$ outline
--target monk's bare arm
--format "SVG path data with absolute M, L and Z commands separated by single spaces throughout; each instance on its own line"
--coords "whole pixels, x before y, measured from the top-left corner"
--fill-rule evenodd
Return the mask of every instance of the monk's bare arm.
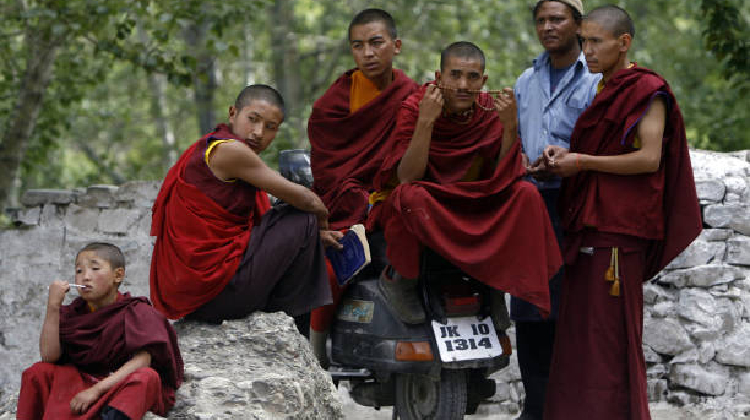
M 75 413 L 83 413 L 103 395 L 114 386 L 123 381 L 126 377 L 140 368 L 151 366 L 151 356 L 147 351 L 143 350 L 135 354 L 131 359 L 118 369 L 102 380 L 98 382 L 91 387 L 80 392 L 74 396 L 70 403 L 71 411 Z
M 273 195 L 299 209 L 316 215 L 321 229 L 327 228 L 328 211 L 320 198 L 308 188 L 287 180 L 277 172 L 268 167 L 257 154 L 244 144 L 240 142 L 228 142 L 217 145 L 210 158 L 210 167 L 214 174 L 221 179 L 241 179 Z
M 434 85 L 428 86 L 424 96 L 420 102 L 419 109 L 419 114 L 415 129 L 406 151 L 400 161 L 397 170 L 397 175 L 400 183 L 406 183 L 421 180 L 424 176 L 428 161 L 431 138 L 435 120 L 440 116 L 444 102 L 440 90 Z
M 516 98 L 511 88 L 504 88 L 502 94 L 498 95 L 494 100 L 494 104 L 500 119 L 503 124 L 502 144 L 498 160 L 502 159 L 508 152 L 517 139 L 518 133 L 518 126 Z M 528 158 L 526 158 L 525 167 L 528 163 Z
M 70 288 L 67 282 L 56 280 L 49 286 L 49 293 L 47 309 L 40 336 L 39 346 L 41 359 L 45 362 L 53 363 L 59 360 L 62 354 L 59 333 L 60 311 L 65 295 Z
M 637 134 L 641 141 L 641 149 L 622 155 L 600 156 L 572 153 L 557 153 L 558 158 L 553 158 L 550 163 L 552 171 L 562 176 L 569 176 L 581 170 L 587 170 L 626 175 L 645 173 L 651 173 L 657 171 L 661 162 L 663 134 L 665 125 L 666 111 L 664 100 L 660 97 L 656 97 L 636 128 Z

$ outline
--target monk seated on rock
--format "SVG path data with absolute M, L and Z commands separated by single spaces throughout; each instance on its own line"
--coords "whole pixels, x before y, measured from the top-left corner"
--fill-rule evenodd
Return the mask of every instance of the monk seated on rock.
M 153 207 L 152 235 L 156 236 L 151 267 L 151 294 L 155 307 L 172 319 L 186 317 L 211 322 L 244 317 L 255 311 L 283 311 L 292 316 L 308 313 L 311 309 L 330 303 L 331 297 L 324 254 L 324 244 L 337 247 L 341 233 L 327 230 L 328 211 L 319 197 L 307 188 L 289 181 L 267 166 L 258 155 L 273 141 L 284 118 L 284 101 L 275 89 L 265 85 L 251 85 L 242 90 L 229 110 L 229 123 L 219 125 L 185 151 L 167 175 Z M 268 193 L 282 200 L 285 204 L 270 208 Z
M 380 287 L 403 322 L 420 323 L 426 319 L 415 290 L 422 247 L 428 247 L 466 273 L 498 291 L 493 297 L 493 319 L 499 329 L 509 326 L 502 290 L 528 301 L 548 314 L 550 307 L 548 281 L 561 265 L 561 257 L 543 200 L 532 184 L 521 179 L 527 173 L 522 163 L 517 133 L 515 99 L 510 88 L 495 98 L 486 93 L 479 93 L 488 77 L 484 72 L 484 53 L 471 42 L 457 42 L 447 47 L 441 54 L 440 67 L 434 82 L 429 82 L 405 100 L 399 112 L 396 127 L 384 149 L 389 151 L 375 180 L 379 197 L 387 197 L 373 208 L 367 224 L 384 228 L 389 264 L 380 277 Z
M 176 391 L 183 379 L 183 364 L 174 330 L 164 316 L 154 309 L 145 297 L 131 297 L 129 293 L 120 293 L 118 289 L 125 275 L 124 257 L 117 246 L 106 243 L 90 243 L 77 253 L 75 264 L 75 285 L 56 279 L 49 287 L 47 310 L 40 337 L 40 352 L 42 360 L 23 372 L 16 418 L 25 420 L 40 419 L 140 419 L 148 410 L 163 417 L 174 404 Z M 65 295 L 72 287 L 78 288 L 80 295 L 69 305 L 62 305 Z

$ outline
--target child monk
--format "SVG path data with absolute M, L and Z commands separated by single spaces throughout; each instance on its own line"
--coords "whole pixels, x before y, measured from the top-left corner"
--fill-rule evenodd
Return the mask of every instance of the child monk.
M 42 360 L 23 372 L 17 412 L 17 419 L 140 419 L 148 410 L 163 416 L 175 403 L 175 391 L 183 380 L 183 364 L 174 330 L 164 316 L 154 309 L 146 297 L 133 297 L 128 294 L 117 291 L 125 275 L 124 257 L 120 249 L 110 243 L 90 243 L 78 252 L 75 262 L 75 283 L 80 295 L 69 305 L 61 305 L 72 285 L 60 280 L 53 281 L 49 288 L 47 310 L 40 337 L 40 352 Z

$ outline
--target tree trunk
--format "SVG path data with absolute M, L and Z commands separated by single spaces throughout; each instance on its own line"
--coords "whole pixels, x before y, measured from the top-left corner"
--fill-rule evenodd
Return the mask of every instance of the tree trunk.
M 217 122 L 213 104 L 214 92 L 217 87 L 215 71 L 215 60 L 212 54 L 208 52 L 205 46 L 205 42 L 208 32 L 208 24 L 195 23 L 186 30 L 185 37 L 187 43 L 192 51 L 196 51 L 196 59 L 197 63 L 193 78 L 194 88 L 194 96 L 199 124 L 200 136 L 212 131 Z
M 301 88 L 299 75 L 294 71 L 297 67 L 298 55 L 297 39 L 294 32 L 293 23 L 293 14 L 294 0 L 276 0 L 271 11 L 271 21 L 275 23 L 271 32 L 272 43 L 271 47 L 272 51 L 273 77 L 277 87 L 284 100 L 287 116 L 286 120 L 295 127 L 298 137 L 297 144 L 299 148 L 307 145 L 306 132 L 306 120 L 300 114 Z
M 162 146 L 163 150 L 162 157 L 162 166 L 165 170 L 171 167 L 177 161 L 177 152 L 175 148 L 175 136 L 168 119 L 167 104 L 165 96 L 165 79 L 163 75 L 152 73 L 148 74 L 148 83 L 151 94 L 151 115 L 154 120 L 157 135 L 162 139 Z
M 47 28 L 39 28 L 29 27 L 24 38 L 24 48 L 27 53 L 25 73 L 19 88 L 17 99 L 11 115 L 8 120 L 8 128 L 2 135 L 0 142 L 0 173 L 6 175 L 0 177 L 0 207 L 4 207 L 8 201 L 13 185 L 14 178 L 11 174 L 16 174 L 24 157 L 29 140 L 35 128 L 47 88 L 50 82 L 59 45 L 53 39 Z

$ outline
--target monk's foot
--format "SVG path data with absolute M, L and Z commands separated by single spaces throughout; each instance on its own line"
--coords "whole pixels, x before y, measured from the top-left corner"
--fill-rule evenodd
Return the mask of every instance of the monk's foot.
M 493 289 L 491 299 L 491 316 L 494 326 L 497 331 L 504 331 L 510 328 L 511 323 L 505 300 L 505 293 L 501 291 Z
M 417 289 L 418 282 L 417 279 L 407 279 L 402 277 L 388 265 L 383 271 L 380 276 L 378 284 L 381 291 L 398 318 L 404 323 L 409 324 L 417 324 L 425 322 L 425 314 L 418 296 Z
M 321 332 L 314 329 L 310 328 L 309 332 L 309 336 L 310 344 L 314 354 L 318 360 L 322 368 L 326 369 L 330 366 L 330 362 L 328 358 L 327 351 L 327 347 L 328 329 Z

